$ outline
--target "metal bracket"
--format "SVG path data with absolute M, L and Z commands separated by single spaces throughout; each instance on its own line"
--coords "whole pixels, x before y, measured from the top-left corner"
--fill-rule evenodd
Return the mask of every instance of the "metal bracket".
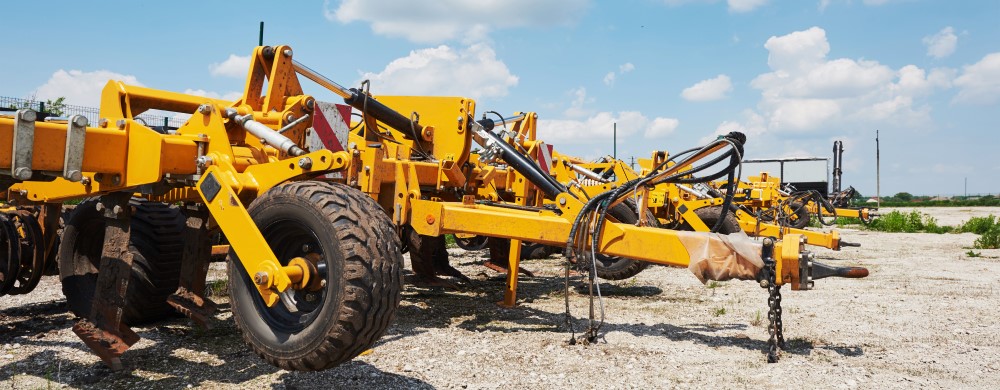
M 81 115 L 74 115 L 69 118 L 66 140 L 66 145 L 63 171 L 62 176 L 66 179 L 73 182 L 80 182 L 82 179 L 82 171 L 85 141 L 88 122 L 87 118 Z
M 25 109 L 21 109 L 16 112 L 12 141 L 12 157 L 10 174 L 16 179 L 21 180 L 27 180 L 31 178 L 33 173 L 31 169 L 32 162 L 35 122 L 37 115 L 33 110 Z

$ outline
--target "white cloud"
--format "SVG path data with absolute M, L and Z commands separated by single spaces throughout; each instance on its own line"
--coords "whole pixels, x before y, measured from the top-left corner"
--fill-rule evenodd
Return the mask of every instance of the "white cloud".
M 955 34 L 953 28 L 948 26 L 933 35 L 924 37 L 922 41 L 927 48 L 927 55 L 937 59 L 945 58 L 953 54 L 957 46 L 958 38 Z
M 954 85 L 960 89 L 954 100 L 956 102 L 985 105 L 994 103 L 1000 99 L 1000 51 L 986 55 L 977 63 L 963 67 L 962 74 L 954 80 Z
M 684 89 L 680 95 L 685 99 L 691 101 L 710 101 L 724 99 L 732 89 L 732 84 L 730 79 L 726 74 L 721 74 L 714 78 L 701 81 L 690 87 Z
M 605 85 L 609 86 L 613 86 L 614 83 L 616 78 L 616 73 L 614 72 L 609 72 L 604 76 L 603 81 Z
M 518 85 L 518 77 L 512 74 L 503 61 L 499 60 L 491 47 L 481 42 L 458 50 L 446 45 L 413 51 L 407 56 L 393 60 L 381 71 L 377 73 L 367 72 L 362 75 L 363 79 L 371 80 L 373 92 L 377 94 L 422 95 L 445 95 L 468 96 L 474 98 L 506 96 L 509 88 Z
M 742 13 L 749 12 L 755 9 L 765 5 L 768 3 L 768 0 L 727 0 L 728 8 L 729 12 Z
M 465 42 L 475 42 L 483 40 L 490 31 L 507 28 L 560 26 L 573 24 L 579 19 L 590 5 L 590 0 L 553 0 L 540 2 L 533 0 L 477 1 L 440 1 L 436 2 L 405 0 L 342 0 L 333 8 L 330 0 L 324 0 L 324 16 L 329 20 L 344 23 L 359 21 L 370 23 L 372 31 L 381 35 L 406 38 L 411 41 L 425 43 L 437 43 L 460 38 Z
M 247 76 L 250 64 L 250 56 L 238 56 L 231 53 L 227 59 L 220 63 L 213 63 L 208 66 L 211 75 L 218 76 L 240 78 L 244 78 Z
M 679 120 L 674 118 L 669 118 L 657 117 L 647 126 L 644 133 L 644 137 L 649 138 L 660 138 L 672 134 L 679 125 Z
M 225 93 L 219 93 L 211 91 L 207 91 L 202 89 L 187 89 L 182 93 L 192 95 L 207 97 L 209 98 L 230 101 L 234 101 L 242 97 L 243 93 L 234 91 Z
M 623 64 L 619 66 L 618 74 L 613 71 L 609 72 L 604 76 L 603 80 L 604 84 L 610 87 L 613 87 L 618 75 L 622 75 L 623 75 L 632 71 L 636 68 L 632 63 L 628 62 Z
M 651 119 L 637 111 L 623 111 L 618 113 L 606 112 L 600 112 L 582 120 L 561 119 L 557 120 L 539 120 L 538 129 L 538 138 L 555 145 L 564 144 L 607 144 L 612 140 L 616 123 L 618 139 L 622 140 L 637 134 L 641 134 L 647 138 L 657 138 L 671 134 L 679 126 L 679 120 L 672 118 L 657 117 Z
M 65 96 L 67 104 L 94 107 L 99 107 L 101 92 L 109 80 L 121 81 L 128 85 L 142 86 L 135 76 L 122 74 L 106 70 L 101 70 L 90 72 L 85 72 L 78 70 L 72 70 L 68 71 L 60 69 L 54 73 L 48 80 L 35 91 L 35 98 L 40 99 L 54 99 Z
M 590 115 L 590 111 L 584 107 L 586 104 L 593 103 L 595 99 L 587 96 L 586 88 L 582 87 L 574 89 L 569 92 L 573 97 L 570 107 L 564 111 L 564 115 L 569 118 L 582 118 Z
M 806 132 L 837 125 L 880 122 L 901 126 L 921 126 L 930 122 L 930 107 L 919 100 L 937 89 L 950 87 L 955 72 L 948 69 L 934 69 L 929 73 L 913 64 L 894 70 L 873 60 L 839 58 L 829 59 L 830 46 L 823 29 L 815 27 L 771 38 L 764 44 L 769 53 L 768 64 L 772 71 L 758 76 L 751 82 L 751 86 L 762 91 L 757 108 L 767 130 L 779 132 Z

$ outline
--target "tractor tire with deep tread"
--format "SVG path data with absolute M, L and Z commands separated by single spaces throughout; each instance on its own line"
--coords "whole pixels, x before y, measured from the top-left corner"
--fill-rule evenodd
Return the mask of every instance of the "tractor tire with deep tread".
M 129 249 L 133 256 L 132 271 L 126 294 L 126 306 L 123 313 L 125 323 L 132 325 L 159 320 L 177 315 L 176 311 L 165 301 L 178 287 L 184 242 L 182 234 L 186 223 L 179 207 L 133 197 L 130 204 L 134 211 L 131 219 Z M 97 198 L 92 198 L 80 203 L 67 218 L 59 248 L 59 272 L 63 290 L 69 309 L 79 317 L 88 317 L 92 307 L 104 240 L 106 222 L 101 212 L 96 210 Z
M 296 257 L 312 258 L 325 285 L 315 290 L 287 290 L 273 307 L 266 306 L 236 255 L 231 250 L 229 262 L 230 293 L 233 317 L 246 342 L 261 358 L 284 370 L 311 371 L 327 369 L 352 359 L 373 345 L 381 336 L 392 321 L 401 298 L 402 258 L 400 240 L 388 216 L 374 200 L 358 190 L 337 183 L 301 181 L 281 185 L 270 190 L 250 204 L 249 213 L 279 260 L 284 264 Z

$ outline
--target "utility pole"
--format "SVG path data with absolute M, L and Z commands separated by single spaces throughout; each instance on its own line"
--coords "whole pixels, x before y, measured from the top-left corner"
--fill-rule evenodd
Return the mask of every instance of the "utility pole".
M 967 177 L 965 177 L 964 184 L 964 190 L 966 200 L 968 198 L 967 183 Z
M 877 177 L 877 193 L 876 191 L 877 208 L 879 208 L 881 199 L 880 196 L 880 154 L 879 143 L 878 130 L 876 130 L 876 155 Z
M 613 156 L 617 161 L 617 124 L 618 123 L 614 122 L 613 127 Z

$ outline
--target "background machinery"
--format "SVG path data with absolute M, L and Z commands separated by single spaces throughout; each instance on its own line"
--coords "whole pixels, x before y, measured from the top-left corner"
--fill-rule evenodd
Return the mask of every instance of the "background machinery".
M 757 244 L 739 237 L 657 228 L 645 215 L 647 195 L 634 205 L 638 219 L 632 223 L 612 210 L 658 184 L 713 180 L 729 174 L 742 153 L 742 134 L 725 136 L 683 157 L 661 161 L 647 174 L 595 195 L 560 182 L 540 165 L 541 142 L 504 136 L 493 128 L 537 120 L 532 113 L 498 120 L 475 119 L 475 101 L 459 97 L 372 97 L 365 88 L 348 90 L 294 60 L 290 46 L 260 46 L 253 51 L 243 98 L 230 102 L 109 82 L 102 93 L 100 122 L 92 124 L 79 115 L 60 121 L 36 122 L 33 111 L 23 110 L 0 118 L 0 170 L 10 203 L 19 207 L 37 204 L 43 210 L 41 242 L 54 242 L 53 216 L 64 201 L 84 199 L 68 219 L 59 249 L 59 272 L 70 309 L 81 319 L 72 328 L 90 348 L 114 369 L 123 369 L 121 355 L 140 338 L 128 325 L 158 317 L 172 308 L 207 326 L 215 304 L 205 296 L 205 279 L 212 248 L 209 236 L 218 228 L 229 243 L 230 302 L 235 323 L 252 350 L 271 364 L 289 370 L 319 370 L 335 366 L 367 350 L 390 325 L 401 296 L 402 236 L 414 251 L 431 260 L 417 263 L 433 275 L 450 272 L 430 241 L 445 234 L 470 234 L 509 239 L 510 269 L 517 269 L 521 240 L 565 247 L 568 260 L 592 266 L 599 255 L 688 267 L 702 280 L 747 279 L 769 289 L 771 360 L 776 360 L 781 338 L 780 286 L 805 291 L 823 277 L 866 277 L 865 268 L 825 266 L 814 261 L 795 234 Z M 333 92 L 363 116 L 356 130 L 331 125 L 341 107 L 323 104 L 303 92 L 299 75 Z M 192 114 L 175 133 L 162 134 L 134 119 L 149 109 Z M 7 231 L 2 284 L 21 283 L 11 265 L 26 263 L 13 239 L 23 235 Z M 504 304 L 515 304 L 518 272 L 508 272 Z M 43 250 L 31 247 L 33 268 Z

